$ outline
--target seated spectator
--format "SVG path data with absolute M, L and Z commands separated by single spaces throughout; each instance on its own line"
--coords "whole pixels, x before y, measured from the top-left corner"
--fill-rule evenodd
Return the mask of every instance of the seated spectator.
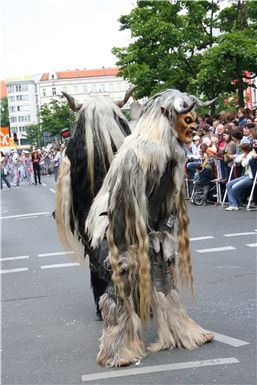
M 237 128 L 231 131 L 231 135 L 232 139 L 236 144 L 236 150 L 235 154 L 230 157 L 234 159 L 241 153 L 240 143 L 242 139 L 243 135 L 240 129 L 237 126 Z M 241 176 L 243 169 L 244 168 L 240 165 L 242 164 L 238 164 L 234 167 L 233 172 L 233 179 Z
M 199 185 L 203 186 L 203 195 L 202 202 L 203 200 L 203 205 L 207 205 L 207 196 L 209 191 L 211 187 L 211 182 L 215 177 L 215 166 L 214 159 L 216 154 L 214 150 L 207 145 L 206 143 L 202 143 L 200 146 L 201 153 L 202 157 L 202 164 L 197 167 L 199 167 L 199 171 L 196 180 L 196 184 Z
M 187 165 L 186 166 L 189 179 L 194 179 L 194 177 L 196 170 L 196 166 L 200 164 L 201 164 L 200 144 L 200 137 L 197 135 L 193 137 L 193 143 L 191 147 L 192 152 L 191 153 L 189 156 Z
M 256 165 L 257 153 L 251 149 L 251 144 L 243 142 L 240 146 L 243 153 L 236 158 L 234 162 L 240 163 L 244 169 L 244 175 L 231 181 L 227 183 L 227 191 L 229 206 L 225 209 L 228 211 L 237 211 L 241 204 L 241 195 L 244 190 L 252 186 L 254 177 L 256 172 Z
M 231 135 L 231 131 L 226 127 L 229 125 L 225 125 L 224 138 L 226 143 L 223 152 L 222 172 L 222 176 L 225 182 L 227 182 L 229 178 L 230 172 L 233 165 L 234 157 L 236 153 L 236 144 L 233 140 Z M 234 179 L 232 174 L 231 179 Z

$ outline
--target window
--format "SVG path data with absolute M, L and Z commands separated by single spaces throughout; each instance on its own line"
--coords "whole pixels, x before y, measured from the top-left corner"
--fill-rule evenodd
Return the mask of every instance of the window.
M 76 85 L 74 86 L 73 87 L 73 93 L 78 93 L 78 86 Z
M 42 89 L 43 98 L 44 97 L 46 96 L 46 89 Z
M 15 86 L 15 91 L 18 92 L 27 92 L 28 90 L 28 85 L 26 84 L 19 84 Z
M 99 90 L 100 92 L 104 92 L 105 90 L 105 84 L 101 84 Z
M 16 123 L 17 121 L 17 117 L 10 117 L 10 122 L 12 123 Z
M 12 113 L 16 111 L 16 107 L 14 106 L 10 106 L 12 107 L 8 107 L 9 113 Z
M 29 99 L 29 95 L 17 95 L 16 98 L 17 101 L 28 101 Z
M 8 102 L 10 103 L 11 102 L 15 102 L 15 96 L 8 96 Z
M 17 106 L 17 111 L 24 111 L 22 112 L 26 111 L 29 111 L 30 109 L 30 105 L 28 104 L 26 105 Z
M 52 87 L 52 94 L 53 96 L 57 95 L 56 91 L 56 87 Z
M 23 116 L 19 116 L 18 119 L 19 122 L 30 122 L 31 120 L 31 119 L 30 115 L 25 115 Z
M 15 92 L 15 88 L 14 85 L 7 85 L 8 94 L 9 93 L 14 93 Z

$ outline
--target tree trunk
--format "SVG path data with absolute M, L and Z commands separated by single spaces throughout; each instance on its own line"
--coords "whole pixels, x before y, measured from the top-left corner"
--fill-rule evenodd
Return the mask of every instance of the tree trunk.
M 237 77 L 238 98 L 239 102 L 239 107 L 245 108 L 243 107 L 245 106 L 244 99 L 244 85 L 243 78 L 241 74 L 242 74 L 241 66 L 241 62 L 239 57 L 236 58 Z

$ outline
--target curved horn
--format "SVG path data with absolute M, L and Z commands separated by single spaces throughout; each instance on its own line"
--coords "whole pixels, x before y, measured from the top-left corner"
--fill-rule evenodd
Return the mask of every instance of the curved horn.
M 192 95 L 191 94 L 191 98 L 193 98 L 196 103 L 196 105 L 202 107 L 206 107 L 210 106 L 215 103 L 215 102 L 217 99 L 217 97 L 213 99 L 210 101 L 203 102 L 196 97 Z
M 136 87 L 134 86 L 133 86 L 129 88 L 126 92 L 123 100 L 119 101 L 116 102 L 117 106 L 121 108 L 124 106 L 132 95 L 133 92 Z
M 182 97 L 177 97 L 174 102 L 174 108 L 176 113 L 179 114 L 185 114 L 192 110 L 196 102 L 195 100 L 190 104 L 188 105 L 184 100 Z
M 77 102 L 76 101 L 72 96 L 63 91 L 62 92 L 63 96 L 66 98 L 71 109 L 75 112 L 79 111 L 79 110 L 82 106 L 82 104 Z

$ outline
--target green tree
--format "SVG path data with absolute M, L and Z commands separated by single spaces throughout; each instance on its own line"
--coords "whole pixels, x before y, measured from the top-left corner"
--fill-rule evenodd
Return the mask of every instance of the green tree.
M 40 124 L 30 124 L 32 125 L 28 125 L 26 129 L 26 138 L 31 144 L 36 146 L 38 148 L 43 146 L 44 145 L 43 132 L 42 128 Z
M 1 127 L 10 127 L 9 119 L 8 106 L 8 101 L 7 97 L 3 97 L 0 101 L 1 115 Z
M 201 52 L 215 43 L 213 31 L 216 26 L 216 14 L 218 7 L 215 1 L 178 1 L 174 3 L 166 1 L 138 1 L 137 7 L 133 9 L 129 15 L 120 16 L 121 30 L 130 29 L 133 42 L 126 48 L 113 48 L 113 52 L 117 57 L 122 76 L 128 79 L 134 84 L 138 86 L 135 92 L 136 97 L 149 96 L 162 89 L 174 87 L 184 91 L 196 92 L 196 85 L 194 81 L 197 75 L 199 66 L 202 56 Z
M 137 86 L 135 97 L 149 96 L 162 89 L 173 87 L 212 99 L 218 96 L 222 97 L 226 94 L 237 93 L 240 105 L 244 104 L 243 91 L 247 85 L 245 79 L 247 70 L 249 73 L 256 72 L 257 64 L 256 60 L 257 44 L 256 28 L 257 22 L 257 1 L 232 0 L 224 10 L 219 9 L 222 2 L 217 0 L 208 1 L 179 1 L 173 2 L 167 0 L 163 1 L 138 1 L 136 6 L 129 15 L 122 15 L 119 20 L 121 24 L 120 30 L 131 29 L 132 42 L 128 47 L 112 48 L 118 60 L 117 64 L 121 69 L 121 75 Z
M 43 132 L 47 132 L 53 135 L 59 135 L 62 129 L 67 128 L 72 128 L 75 121 L 75 115 L 66 102 L 57 100 L 53 98 L 49 103 L 42 106 L 39 114 L 41 122 L 42 130 Z
M 257 3 L 250 1 L 246 2 L 241 0 L 233 3 L 228 7 L 221 11 L 219 17 L 219 26 L 221 33 L 217 39 L 217 45 L 211 48 L 204 53 L 203 58 L 199 66 L 199 70 L 196 83 L 198 83 L 199 91 L 204 93 L 211 98 L 227 93 L 238 94 L 238 105 L 244 107 L 244 91 L 250 84 L 246 81 L 250 78 L 247 73 L 253 73 L 252 77 L 256 77 L 257 59 L 257 24 L 256 20 L 257 14 Z

